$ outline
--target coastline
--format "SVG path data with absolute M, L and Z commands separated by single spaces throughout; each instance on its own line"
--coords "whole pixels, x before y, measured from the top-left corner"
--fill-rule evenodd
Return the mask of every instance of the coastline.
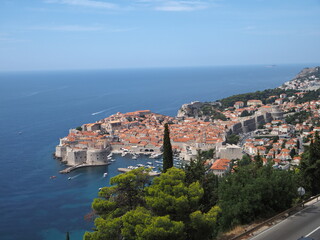
M 151 112 L 150 110 L 141 110 L 133 112 L 123 113 L 117 113 L 94 123 L 90 123 L 84 124 L 76 129 L 70 129 L 68 136 L 60 139 L 60 143 L 56 148 L 55 157 L 61 161 L 67 163 L 70 167 L 62 172 L 67 172 L 78 166 L 85 166 L 85 167 L 110 164 L 111 156 L 114 153 L 121 153 L 122 155 L 131 154 L 133 159 L 142 154 L 154 156 L 160 156 L 162 149 L 162 137 L 164 123 L 169 123 L 172 133 L 171 143 L 174 151 L 178 158 L 182 160 L 189 161 L 197 156 L 198 151 L 205 151 L 215 149 L 216 154 L 224 150 L 227 137 L 232 134 L 245 134 L 257 130 L 259 126 L 269 123 L 274 120 L 283 120 L 283 115 L 282 104 L 287 97 L 286 91 L 290 90 L 302 90 L 311 89 L 307 86 L 314 86 L 318 83 L 319 79 L 311 74 L 315 73 L 318 74 L 320 67 L 309 69 L 304 69 L 292 80 L 275 89 L 283 92 L 278 99 L 273 99 L 273 102 L 266 104 L 260 100 L 254 99 L 250 99 L 245 103 L 241 101 L 233 102 L 233 108 L 219 109 L 223 105 L 219 102 L 203 103 L 196 101 L 189 104 L 184 104 L 179 110 L 176 117 L 172 117 Z M 215 113 L 216 117 L 208 118 L 207 113 L 203 111 L 209 107 L 209 114 Z M 241 116 L 244 111 L 254 113 L 247 116 Z
M 115 75 L 90 73 L 72 74 L 65 75 L 35 74 L 3 76 L 2 100 L 1 104 L 3 112 L 1 120 L 3 124 L 2 153 L 3 166 L 2 171 L 2 182 L 5 187 L 3 193 L 5 197 L 1 201 L 1 205 L 4 209 L 2 227 L 4 237 L 19 239 L 23 231 L 26 238 L 51 240 L 64 238 L 66 231 L 72 231 L 72 238 L 81 239 L 83 233 L 75 236 L 78 231 L 90 230 L 92 226 L 83 222 L 83 215 L 90 211 L 92 199 L 96 197 L 98 188 L 108 185 L 110 177 L 120 174 L 116 168 L 125 167 L 139 163 L 145 164 L 149 160 L 144 156 L 134 161 L 128 157 L 115 156 L 116 161 L 107 166 L 79 169 L 65 176 L 56 174 L 65 167 L 58 161 L 53 160 L 51 154 L 55 147 L 59 142 L 59 138 L 68 135 L 68 129 L 76 127 L 83 123 L 93 122 L 113 114 L 117 110 L 121 112 L 128 112 L 138 109 L 151 109 L 159 113 L 171 116 L 175 116 L 178 109 L 182 104 L 196 100 L 202 101 L 220 99 L 241 92 L 248 92 L 277 86 L 295 75 L 303 66 L 286 68 L 279 66 L 272 68 L 244 68 L 241 72 L 232 68 L 216 69 L 224 74 L 215 74 L 216 68 L 201 75 L 197 73 L 203 71 L 190 71 L 182 73 L 171 71 L 174 75 L 155 72 L 151 72 L 148 76 L 142 76 L 144 72 L 137 76 L 132 73 L 121 75 L 124 79 L 128 74 L 128 82 Z M 165 90 L 159 84 L 157 93 L 150 91 L 157 82 L 164 82 L 163 86 L 170 83 L 173 89 L 167 89 L 165 96 L 157 96 Z M 116 107 L 104 113 L 92 116 L 91 114 L 112 107 Z M 121 87 L 125 85 L 130 89 L 138 84 L 139 88 L 126 91 Z M 82 174 L 71 182 L 67 180 L 68 176 L 74 176 Z M 17 213 L 24 214 L 25 221 L 15 222 L 21 215 Z M 48 178 L 53 175 L 57 175 L 56 181 Z M 107 178 L 102 178 L 103 172 L 108 172 Z M 44 223 L 44 219 L 50 220 L 50 226 Z M 14 89 L 14 93 L 10 93 L 7 89 Z M 252 72 L 252 78 L 245 72 Z M 115 93 L 109 96 L 111 88 Z M 29 97 L 34 91 L 39 93 Z M 50 204 L 41 204 L 47 202 L 50 197 Z M 17 197 L 17 192 L 24 198 Z M 223 87 L 218 81 L 223 81 Z M 20 130 L 23 134 L 17 135 Z M 120 83 L 115 85 L 112 81 Z M 144 81 L 142 77 L 149 80 Z

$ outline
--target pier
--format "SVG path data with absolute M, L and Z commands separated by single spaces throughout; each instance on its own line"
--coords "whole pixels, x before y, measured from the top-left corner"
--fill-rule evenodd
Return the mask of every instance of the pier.
M 61 174 L 65 174 L 69 173 L 74 170 L 79 168 L 86 167 L 102 166 L 108 165 L 111 163 L 106 163 L 108 164 L 98 164 L 94 165 L 90 164 L 80 164 L 73 166 L 71 166 L 67 168 L 60 171 L 58 172 Z
M 130 171 L 134 169 L 124 168 L 118 168 L 118 171 L 121 172 L 125 173 Z M 160 173 L 152 171 L 153 172 L 149 172 L 149 176 L 159 176 L 160 174 Z

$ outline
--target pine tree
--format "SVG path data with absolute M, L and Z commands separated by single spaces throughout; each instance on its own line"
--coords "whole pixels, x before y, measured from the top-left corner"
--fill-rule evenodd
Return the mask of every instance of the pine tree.
M 173 167 L 173 157 L 172 148 L 170 140 L 170 135 L 169 130 L 167 122 L 164 126 L 165 127 L 164 131 L 163 146 L 163 172 L 166 172 L 169 168 Z
M 67 232 L 66 235 L 66 240 L 70 240 L 69 232 Z

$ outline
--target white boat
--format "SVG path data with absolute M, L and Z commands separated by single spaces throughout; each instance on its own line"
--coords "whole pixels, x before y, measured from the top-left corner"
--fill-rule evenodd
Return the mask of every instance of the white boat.
M 121 155 L 122 157 L 126 156 L 127 152 L 123 152 Z
M 145 165 L 141 164 L 137 164 L 138 167 L 143 167 Z
M 158 158 L 163 154 L 159 153 L 161 154 L 155 153 L 154 153 L 149 157 L 152 158 Z
M 137 159 L 137 157 L 138 156 L 134 155 L 133 154 L 132 159 Z
M 68 177 L 68 180 L 71 180 L 72 178 L 73 177 Z
M 104 179 L 108 174 L 106 171 L 103 175 Z
M 147 162 L 147 164 L 152 165 L 152 162 Z
M 114 162 L 115 162 L 115 159 L 112 159 L 109 161 Z
M 162 164 L 164 162 L 160 161 L 156 161 L 154 162 Z
M 102 187 L 100 187 L 99 190 L 100 192 L 102 189 Z
M 107 157 L 110 158 L 108 157 L 112 157 L 113 153 L 110 153 Z

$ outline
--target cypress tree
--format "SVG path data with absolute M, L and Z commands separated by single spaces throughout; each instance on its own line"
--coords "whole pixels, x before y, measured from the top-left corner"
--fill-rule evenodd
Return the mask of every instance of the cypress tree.
M 257 169 L 262 167 L 263 165 L 263 160 L 261 156 L 259 151 L 258 150 L 258 154 L 254 157 L 255 163 Z
M 172 148 L 170 140 L 170 135 L 169 130 L 167 122 L 164 126 L 165 127 L 164 131 L 163 146 L 163 172 L 166 172 L 169 168 L 173 167 L 173 155 Z
M 66 240 L 70 240 L 69 232 L 67 232 L 66 235 Z

